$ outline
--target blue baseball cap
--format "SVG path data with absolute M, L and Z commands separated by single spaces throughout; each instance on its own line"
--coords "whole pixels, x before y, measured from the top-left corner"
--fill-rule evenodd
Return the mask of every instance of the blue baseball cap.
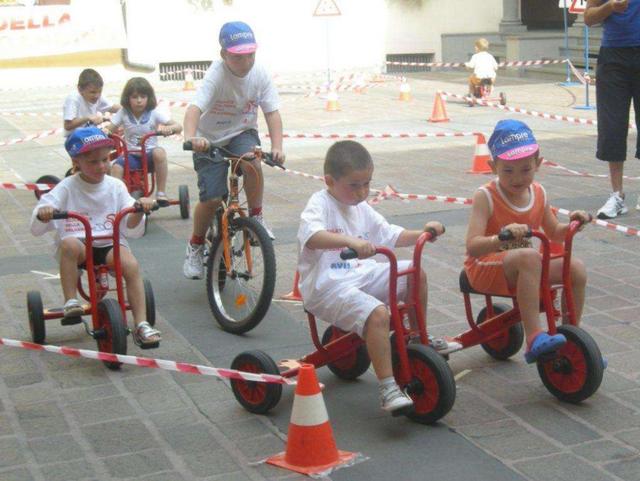
M 539 150 L 539 146 L 530 128 L 524 123 L 518 120 L 510 119 L 498 121 L 488 143 L 488 147 L 493 158 L 498 158 L 502 160 L 517 160 L 531 155 Z
M 219 42 L 222 48 L 230 53 L 239 54 L 249 54 L 255 52 L 257 48 L 253 31 L 246 23 L 239 21 L 225 23 L 221 28 L 219 36 Z
M 94 126 L 92 127 L 86 127 L 77 129 L 71 133 L 65 142 L 65 148 L 70 156 L 73 158 L 81 154 L 105 147 L 113 147 L 116 143 L 101 130 Z

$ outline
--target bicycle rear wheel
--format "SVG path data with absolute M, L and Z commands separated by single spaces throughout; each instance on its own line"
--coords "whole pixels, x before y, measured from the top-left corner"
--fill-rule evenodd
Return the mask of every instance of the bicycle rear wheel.
M 208 299 L 213 315 L 223 330 L 236 334 L 241 334 L 255 328 L 264 317 L 270 305 L 273 296 L 276 272 L 275 255 L 272 242 L 264 228 L 256 220 L 249 218 L 237 217 L 229 223 L 229 239 L 231 255 L 231 270 L 226 272 L 224 258 L 224 248 L 221 236 L 214 238 L 207 261 L 207 274 L 206 278 Z

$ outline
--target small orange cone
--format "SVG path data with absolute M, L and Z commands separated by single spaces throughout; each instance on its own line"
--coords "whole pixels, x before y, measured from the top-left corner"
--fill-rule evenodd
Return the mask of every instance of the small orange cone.
M 442 95 L 438 91 L 435 98 L 431 117 L 429 118 L 429 122 L 447 122 L 450 120 L 447 116 L 445 105 Z
M 195 84 L 192 69 L 185 69 L 185 75 L 184 73 L 185 83 L 183 89 L 183 91 L 188 91 L 195 90 Z
M 334 90 L 330 90 L 327 96 L 326 111 L 339 111 L 341 110 L 338 102 L 338 96 L 336 91 Z
M 302 298 L 299 289 L 299 274 L 297 270 L 294 277 L 293 287 L 291 292 L 280 297 L 281 300 L 294 301 L 298 301 L 302 302 Z
M 411 89 L 405 77 L 402 77 L 400 87 L 399 100 L 402 101 L 410 101 L 411 99 Z
M 337 449 L 325 405 L 315 372 L 314 366 L 310 364 L 302 364 L 300 368 L 296 387 L 287 440 L 286 451 L 266 459 L 267 463 L 311 476 L 328 471 L 337 466 L 347 463 L 357 457 L 356 453 L 341 451 Z
M 471 173 L 484 174 L 492 172 L 491 168 L 488 163 L 491 158 L 489 150 L 486 143 L 486 140 L 483 134 L 476 134 L 477 142 L 476 141 L 475 151 L 473 159 L 472 169 L 466 172 Z

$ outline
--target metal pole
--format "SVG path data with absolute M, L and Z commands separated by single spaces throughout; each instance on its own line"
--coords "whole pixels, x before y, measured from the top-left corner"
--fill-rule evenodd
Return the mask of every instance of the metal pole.
M 567 0 L 563 0 L 563 14 L 564 34 L 564 38 L 565 56 L 569 59 L 569 54 L 568 50 L 569 46 L 568 37 L 568 29 Z M 566 68 L 566 79 L 565 83 L 569 84 L 571 80 L 570 73 L 570 67 L 567 61 Z
M 330 41 L 329 22 L 329 18 L 325 18 L 326 26 L 326 42 L 327 64 L 327 90 L 329 90 L 331 86 L 331 80 L 330 57 Z
M 584 52 L 585 60 L 585 75 L 586 79 L 585 86 L 585 93 L 586 97 L 585 102 L 585 107 L 590 108 L 589 99 L 589 86 L 590 82 L 589 67 L 589 28 L 586 22 L 584 27 L 585 45 L 585 54 Z

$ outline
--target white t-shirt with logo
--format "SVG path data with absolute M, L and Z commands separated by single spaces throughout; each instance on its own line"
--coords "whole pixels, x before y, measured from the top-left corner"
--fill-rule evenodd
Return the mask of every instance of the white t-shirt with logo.
M 235 76 L 227 67 L 223 61 L 220 60 L 212 63 L 205 75 L 203 83 L 198 90 L 192 103 L 202 111 L 197 130 L 197 135 L 204 137 L 215 145 L 224 145 L 226 141 L 244 131 L 251 129 L 257 129 L 257 115 L 259 106 L 265 114 L 279 110 L 279 99 L 277 91 L 268 72 L 260 64 L 255 64 L 246 76 L 242 78 Z
M 123 107 L 112 117 L 111 122 L 117 127 L 123 126 L 124 129 L 125 141 L 129 150 L 139 150 L 142 137 L 147 134 L 156 131 L 159 125 L 167 124 L 170 120 L 169 114 L 161 109 L 156 109 L 149 111 L 145 111 L 138 119 L 129 111 Z M 145 146 L 147 150 L 155 148 L 158 142 L 155 136 L 147 139 Z
M 486 78 L 495 79 L 498 66 L 496 60 L 489 52 L 482 51 L 475 54 L 471 57 L 470 61 L 465 63 L 468 68 L 472 68 L 476 77 L 481 79 Z
M 398 225 L 389 224 L 383 216 L 377 212 L 365 201 L 353 206 L 344 204 L 335 199 L 326 189 L 312 195 L 301 215 L 301 220 L 297 236 L 298 240 L 298 270 L 300 277 L 299 287 L 306 306 L 311 311 L 320 304 L 331 301 L 330 291 L 339 296 L 339 291 L 346 287 L 359 286 L 363 278 L 373 271 L 377 262 L 374 258 L 363 259 L 341 260 L 339 254 L 344 249 L 324 250 L 306 248 L 306 244 L 313 235 L 320 231 L 333 232 L 366 240 L 377 246 L 395 247 L 398 237 L 404 229 Z
M 104 97 L 101 96 L 95 104 L 92 104 L 88 102 L 81 96 L 79 92 L 75 92 L 66 97 L 63 107 L 63 121 L 69 121 L 76 118 L 89 117 L 94 115 L 99 112 L 103 113 L 108 111 L 112 106 L 113 104 Z M 65 137 L 69 136 L 73 130 L 65 130 L 64 133 Z
M 34 209 L 32 215 L 30 227 L 33 235 L 40 236 L 49 231 L 56 231 L 54 243 L 57 249 L 62 239 L 69 237 L 85 238 L 85 232 L 82 224 L 76 219 L 53 220 L 47 223 L 40 222 L 37 217 L 38 210 L 44 206 L 50 206 L 57 210 L 64 211 L 73 211 L 89 217 L 93 236 L 106 235 L 111 235 L 113 230 L 113 220 L 119 211 L 134 204 L 136 200 L 130 196 L 124 183 L 120 180 L 110 176 L 105 176 L 103 181 L 98 184 L 89 183 L 82 180 L 79 173 L 65 178 L 49 192 L 43 195 Z M 135 238 L 141 237 L 144 232 L 144 223 L 143 219 L 134 229 L 126 229 L 126 215 L 121 224 L 121 239 L 120 244 L 127 246 L 125 235 Z M 94 241 L 94 247 L 105 247 L 113 244 L 109 239 Z

